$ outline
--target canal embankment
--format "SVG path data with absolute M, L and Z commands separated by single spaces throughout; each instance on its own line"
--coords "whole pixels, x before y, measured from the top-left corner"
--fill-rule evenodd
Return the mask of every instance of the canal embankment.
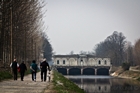
M 114 77 L 125 78 L 139 80 L 140 82 L 140 66 L 132 66 L 128 69 L 130 70 L 124 70 L 121 66 L 117 68 L 116 71 L 112 72 L 114 73 L 109 74 Z
M 56 93 L 85 93 L 84 90 L 79 88 L 76 84 L 65 77 L 60 73 L 54 70 L 52 76 L 53 76 L 51 86 L 53 90 L 53 93 L 55 92 Z M 46 93 L 45 91 L 44 93 Z

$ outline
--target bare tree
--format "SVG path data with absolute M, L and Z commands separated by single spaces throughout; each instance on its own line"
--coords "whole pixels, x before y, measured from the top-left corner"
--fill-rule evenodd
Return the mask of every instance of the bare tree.
M 129 63 L 131 64 L 129 65 L 134 65 L 134 60 L 133 47 L 131 44 L 131 42 L 127 42 L 125 46 L 125 51 L 124 58 L 124 62 Z
M 134 52 L 135 64 L 140 65 L 140 39 L 138 40 L 137 41 L 134 46 Z
M 112 61 L 113 65 L 121 65 L 124 61 L 124 55 L 123 57 L 124 53 L 124 47 L 126 42 L 125 39 L 125 35 L 124 37 L 122 33 L 118 33 L 117 31 L 114 31 L 112 35 L 107 37 L 108 38 L 104 39 L 106 40 L 96 45 L 95 52 L 96 52 L 96 56 L 101 57 L 110 57 Z
M 43 4 L 43 0 L 42 1 L 36 0 L 0 0 L 0 41 L 0 58 L 2 61 L 1 66 L 9 66 L 9 65 L 13 59 L 13 58 L 17 58 L 18 61 L 25 60 L 25 62 L 29 62 L 30 63 L 32 59 L 38 60 L 42 47 L 43 41 L 42 36 L 41 32 L 42 33 L 44 29 L 42 28 L 43 24 L 42 17 L 43 17 L 42 10 Z

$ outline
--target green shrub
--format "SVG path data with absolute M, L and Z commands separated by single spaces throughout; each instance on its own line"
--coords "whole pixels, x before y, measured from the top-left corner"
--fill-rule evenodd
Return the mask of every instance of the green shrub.
M 31 70 L 29 69 L 25 71 L 25 75 L 31 74 Z
M 12 78 L 12 74 L 10 72 L 6 71 L 1 71 L 0 74 L 0 81 L 5 79 L 9 79 Z

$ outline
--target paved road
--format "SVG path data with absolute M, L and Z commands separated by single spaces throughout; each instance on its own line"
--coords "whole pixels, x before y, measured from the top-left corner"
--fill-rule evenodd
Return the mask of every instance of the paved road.
M 47 86 L 48 84 L 49 86 L 49 82 L 41 82 L 40 71 L 39 73 L 38 71 L 37 76 L 36 82 L 32 81 L 31 79 L 31 75 L 28 75 L 24 77 L 24 81 L 21 81 L 19 77 L 17 81 L 12 80 L 8 80 L 0 82 L 0 93 L 41 93 Z

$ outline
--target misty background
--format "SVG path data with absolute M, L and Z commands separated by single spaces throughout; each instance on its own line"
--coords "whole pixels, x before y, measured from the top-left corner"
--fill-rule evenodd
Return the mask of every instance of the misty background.
M 58 54 L 67 54 L 71 52 L 72 50 L 74 53 L 78 53 L 81 51 L 94 51 L 95 46 L 99 43 L 105 40 L 108 36 L 112 35 L 114 31 L 121 32 L 122 32 L 124 36 L 125 36 L 127 41 L 130 41 L 134 46 L 135 42 L 139 39 L 140 30 L 139 32 L 140 26 L 139 27 L 140 21 L 140 17 L 139 19 L 140 14 L 140 10 L 139 5 L 140 7 L 140 1 L 138 0 L 58 0 L 45 0 L 46 4 L 44 8 L 47 10 L 45 13 L 44 17 L 45 25 L 47 29 L 46 32 L 55 53 Z

